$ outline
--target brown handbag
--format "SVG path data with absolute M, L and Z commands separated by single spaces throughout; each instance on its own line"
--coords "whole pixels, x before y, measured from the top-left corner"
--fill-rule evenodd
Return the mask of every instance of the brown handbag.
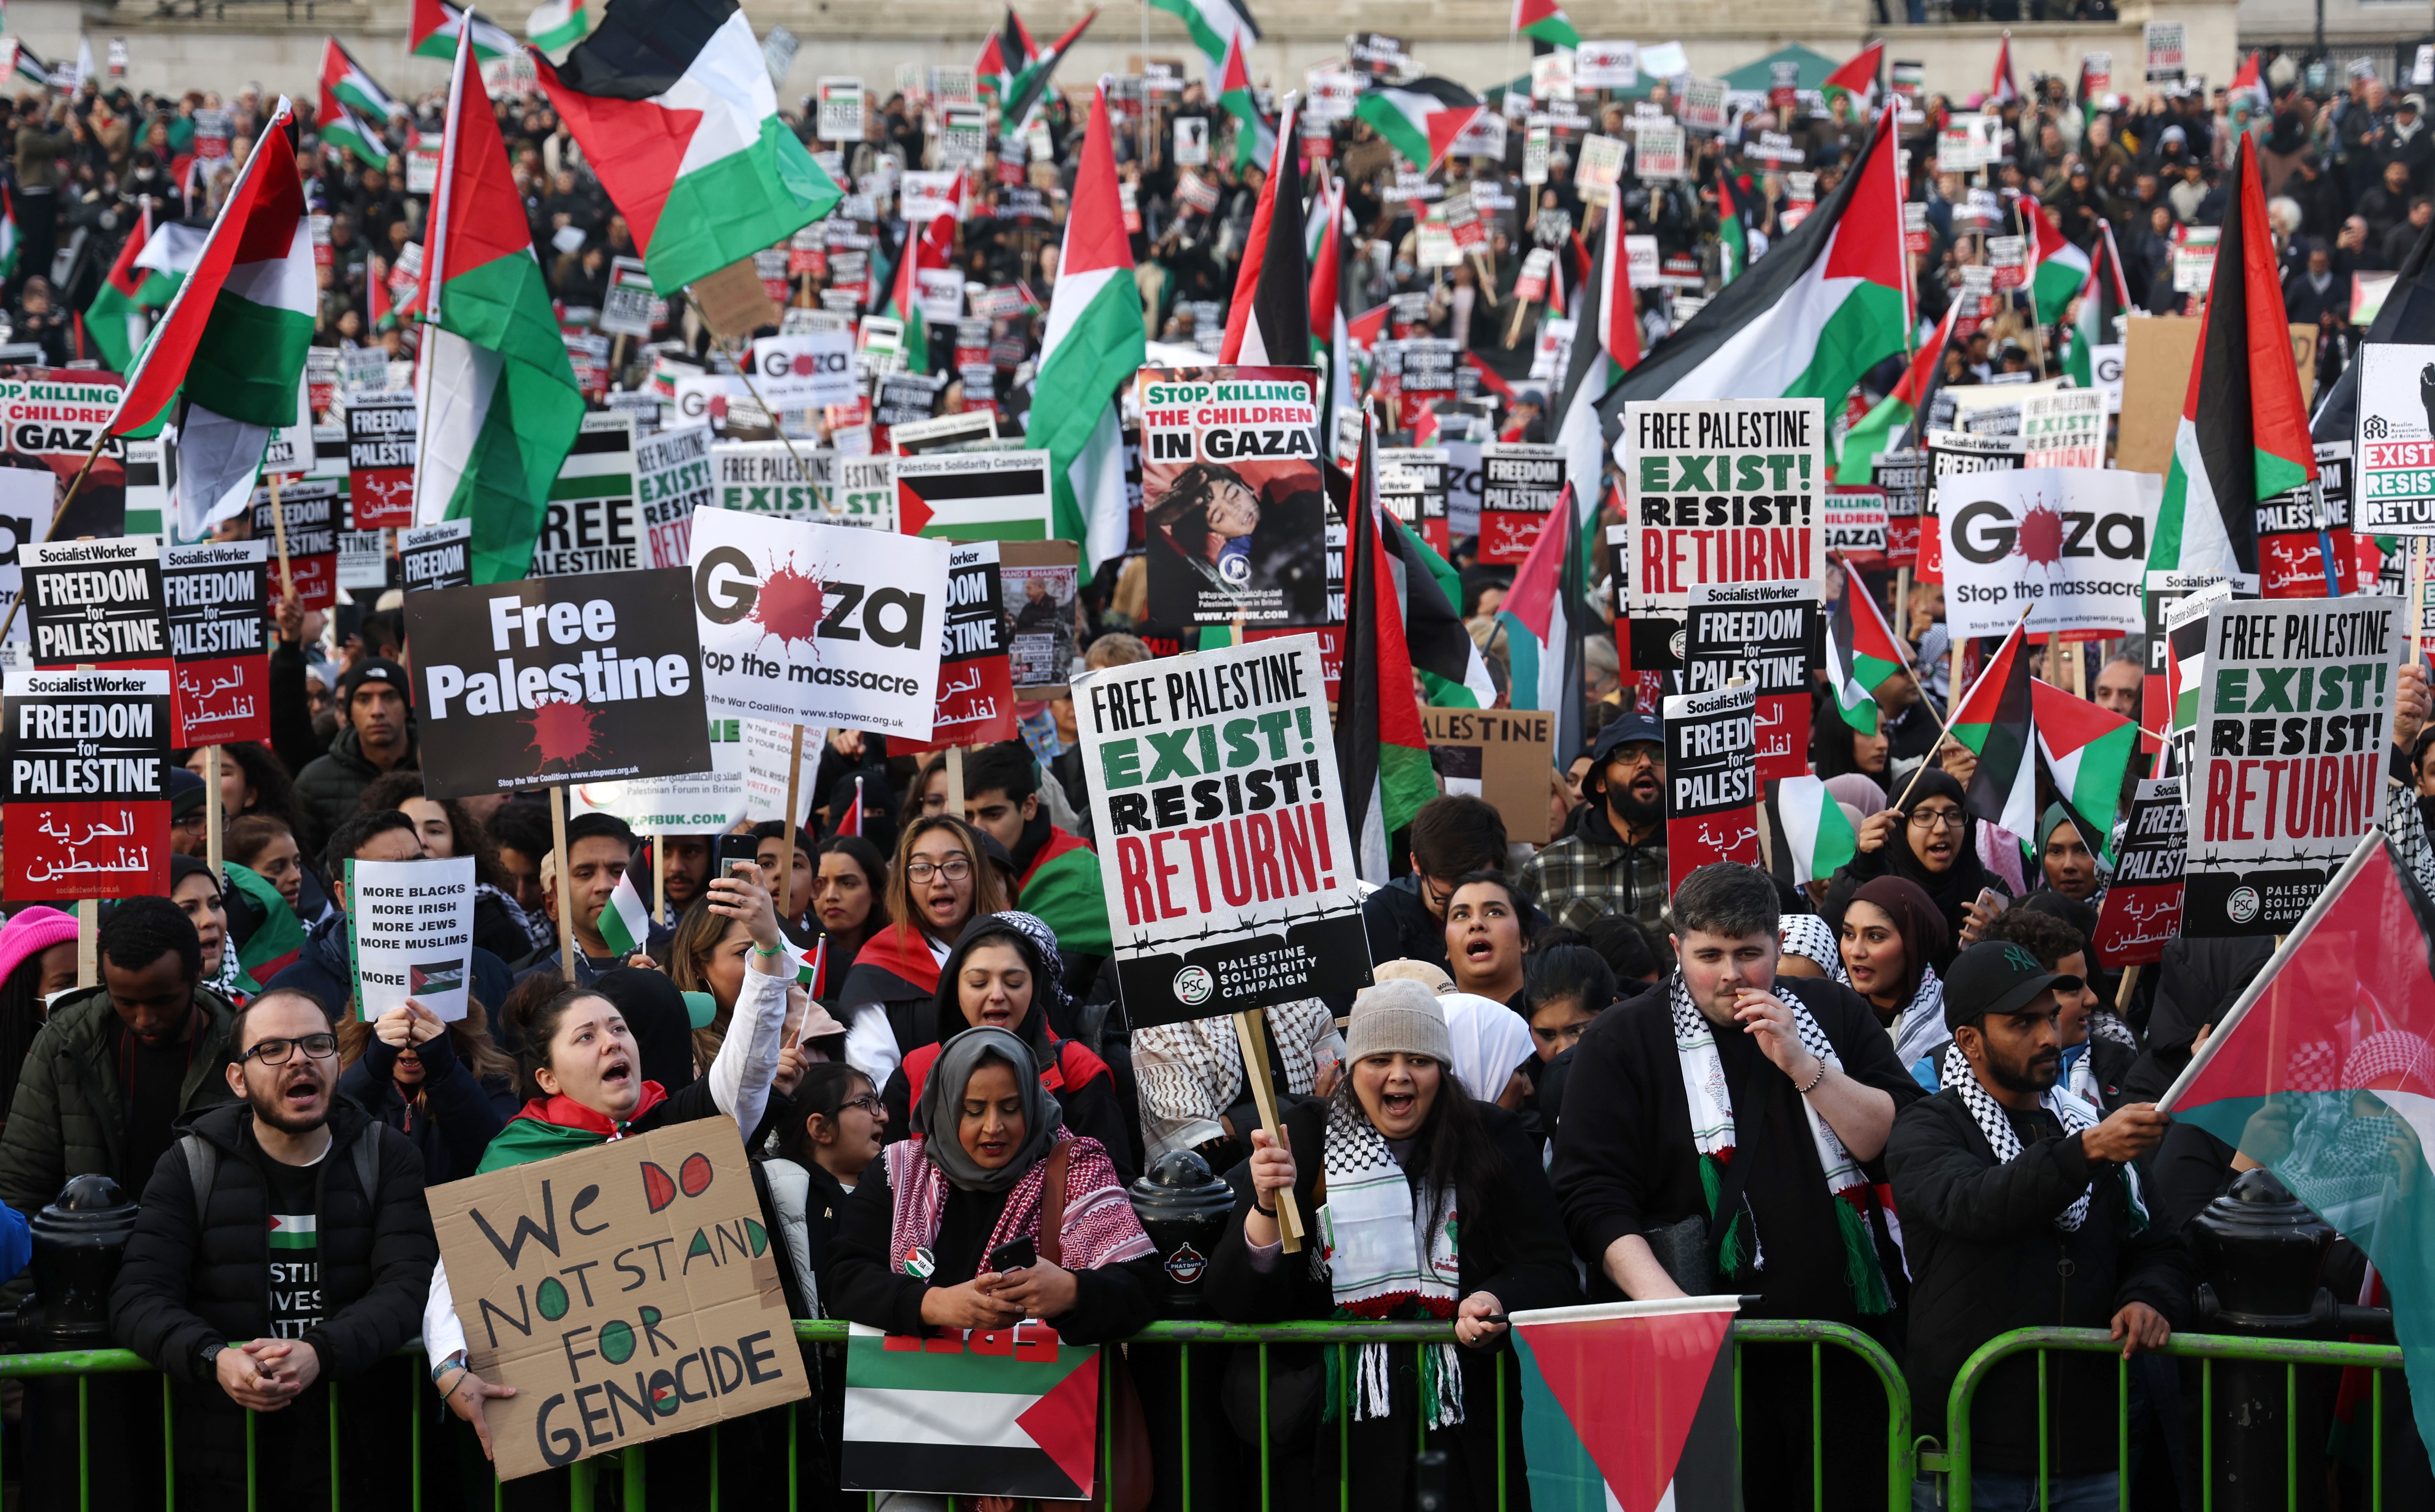
M 1109 1365 L 1106 1392 L 1099 1408 L 1106 1417 L 1111 1458 L 1092 1503 L 1103 1512 L 1145 1512 L 1153 1496 L 1154 1480 L 1148 1423 L 1120 1345 L 1100 1346 Z M 1057 1141 L 1046 1159 L 1036 1247 L 1042 1260 L 1062 1266 L 1062 1229 L 1073 1141 Z

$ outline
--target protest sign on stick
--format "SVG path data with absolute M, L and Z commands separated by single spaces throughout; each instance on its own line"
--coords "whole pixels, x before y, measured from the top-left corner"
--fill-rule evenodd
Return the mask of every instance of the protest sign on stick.
M 1722 862 L 1759 866 L 1756 816 L 1759 789 L 1756 769 L 1750 757 L 1755 741 L 1756 695 L 1753 686 L 1745 684 L 1710 693 L 1668 696 L 1663 704 L 1667 763 L 1665 781 L 1669 892 L 1699 867 Z
M 17 553 L 22 573 L 33 665 L 45 668 L 83 666 L 103 669 L 166 668 L 172 660 L 164 614 L 159 542 L 148 539 L 123 537 L 102 540 L 60 540 L 25 545 Z
M 1548 775 L 1552 767 L 1553 714 L 1546 712 L 1424 707 L 1421 712 L 1432 759 L 1447 793 L 1478 797 L 1496 808 L 1505 820 L 1509 839 L 1545 845 L 1549 838 Z
M 2106 470 L 2034 468 L 1946 476 L 1937 483 L 1937 502 L 1950 626 L 1957 638 L 2008 633 L 2026 605 L 2034 605 L 2027 623 L 2031 635 L 2060 633 L 2075 641 L 2137 633 L 2144 627 L 2143 596 L 2150 535 L 2161 495 L 2162 480 L 2151 475 Z
M 235 741 L 268 741 L 268 542 L 246 541 L 161 548 L 162 581 L 170 647 L 174 659 L 172 746 L 180 749 Z
M 1804 581 L 1701 585 L 1693 591 L 1682 660 L 1683 684 L 1688 694 L 1718 692 L 1739 681 L 1756 695 L 1753 730 L 1758 778 L 1762 782 L 1806 773 L 1812 704 L 1809 689 L 1810 655 L 1821 635 L 1822 612 Z
M 1800 580 L 1807 584 L 1811 601 L 1822 601 L 1826 565 L 1824 536 L 1826 489 L 1823 408 L 1817 400 L 1629 403 L 1625 408 L 1622 451 L 1631 514 L 1629 606 L 1632 617 L 1633 666 L 1660 666 L 1700 584 Z
M 170 673 L 164 668 L 106 673 L 14 669 L 7 671 L 0 713 L 0 759 L 6 759 L 6 897 L 29 901 L 117 898 L 169 891 L 169 802 Z
M 1326 614 L 1323 527 L 1326 501 L 1317 454 L 1317 372 L 1312 368 L 1213 368 L 1184 369 L 1144 368 L 1136 377 L 1143 413 L 1143 499 L 1148 542 L 1149 605 L 1153 618 L 1173 625 L 1226 624 L 1239 617 L 1254 627 L 1306 627 L 1323 623 Z
M 2187 829 L 2181 777 L 2139 781 L 2114 873 L 2102 899 L 2097 933 L 2090 943 L 2097 958 L 2110 968 L 2159 962 L 2165 943 L 2179 934 Z
M 474 859 L 470 856 L 393 862 L 346 861 L 351 960 L 357 983 L 358 1016 L 368 1022 L 413 999 L 445 1022 L 466 1017 L 472 958 L 475 880 Z

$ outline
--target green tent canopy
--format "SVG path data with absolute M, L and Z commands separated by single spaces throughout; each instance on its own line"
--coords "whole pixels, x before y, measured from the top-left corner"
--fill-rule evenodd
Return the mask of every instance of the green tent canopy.
M 1817 92 L 1841 60 L 1828 58 L 1802 45 L 1791 44 L 1727 73 L 1723 77 L 1729 88 L 1738 91 L 1763 93 L 1771 87 L 1773 80 L 1772 65 L 1779 62 L 1796 62 L 1799 66 L 1799 89 Z

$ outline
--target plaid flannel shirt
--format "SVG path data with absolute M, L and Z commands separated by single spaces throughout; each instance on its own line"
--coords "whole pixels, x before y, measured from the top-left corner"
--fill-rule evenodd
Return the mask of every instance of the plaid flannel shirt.
M 1634 918 L 1661 954 L 1670 930 L 1667 854 L 1664 845 L 1608 844 L 1576 832 L 1540 850 L 1524 868 L 1518 885 L 1556 925 L 1582 931 L 1598 918 L 1619 914 Z

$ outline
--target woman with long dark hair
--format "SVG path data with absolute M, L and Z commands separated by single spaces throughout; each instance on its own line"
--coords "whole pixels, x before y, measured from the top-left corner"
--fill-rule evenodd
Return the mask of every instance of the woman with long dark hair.
M 488 1012 L 478 999 L 469 998 L 465 1018 L 446 1022 L 413 999 L 370 1022 L 349 1017 L 337 1026 L 343 1070 L 337 1091 L 414 1142 L 423 1158 L 426 1184 L 435 1185 L 475 1174 L 488 1145 L 514 1109 L 518 1063 L 491 1040 Z
M 932 1040 L 929 1010 L 939 990 L 941 970 L 967 924 L 976 918 L 1002 912 L 1007 904 L 1005 885 L 983 850 L 977 833 L 960 817 L 941 814 L 913 819 L 903 832 L 882 894 L 889 922 L 872 935 L 860 949 L 838 996 L 848 1029 L 843 1057 L 882 1087 L 907 1053 Z
M 888 865 L 879 849 L 861 835 L 834 835 L 820 843 L 809 904 L 821 935 L 814 952 L 821 969 L 813 985 L 815 997 L 833 1004 L 862 947 L 891 922 L 887 895 Z
M 396 808 L 412 821 L 427 859 L 473 858 L 475 867 L 475 943 L 506 962 L 515 962 L 532 954 L 529 925 L 525 914 L 507 890 L 510 882 L 489 833 L 455 799 L 425 797 L 423 774 L 401 769 L 381 775 L 367 786 L 357 801 L 359 814 Z
M 296 823 L 290 776 L 275 755 L 268 748 L 255 741 L 222 744 L 221 772 L 223 824 L 251 814 L 278 819 L 294 830 Z M 196 747 L 182 754 L 182 765 L 197 775 L 208 778 L 208 747 Z

